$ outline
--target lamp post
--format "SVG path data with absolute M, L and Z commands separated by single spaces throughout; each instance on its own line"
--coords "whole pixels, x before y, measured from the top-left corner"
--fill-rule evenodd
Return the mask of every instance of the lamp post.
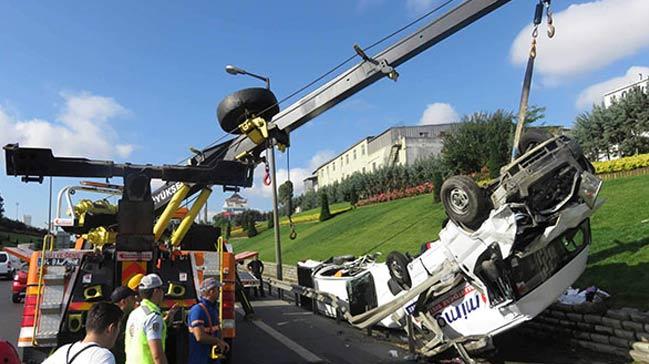
M 226 72 L 232 75 L 236 75 L 241 74 L 250 76 L 256 78 L 260 80 L 265 81 L 267 90 L 270 90 L 270 81 L 269 77 L 258 75 L 244 70 L 238 67 L 231 65 L 227 65 L 225 68 Z
M 269 154 L 269 159 L 271 178 L 271 185 L 273 200 L 273 219 L 275 243 L 276 265 L 276 277 L 279 281 L 283 279 L 282 265 L 281 248 L 279 225 L 278 205 L 277 196 L 276 170 L 275 161 L 274 146 L 275 142 L 271 140 Z M 269 77 L 258 75 L 247 71 L 232 65 L 227 65 L 224 70 L 231 75 L 239 75 L 237 74 L 247 75 L 266 82 L 266 89 L 270 90 L 270 81 Z M 280 289 L 279 294 L 280 300 L 282 296 L 282 292 Z

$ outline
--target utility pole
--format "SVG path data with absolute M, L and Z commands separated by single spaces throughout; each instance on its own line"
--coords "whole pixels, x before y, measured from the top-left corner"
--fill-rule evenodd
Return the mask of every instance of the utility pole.
M 277 190 L 276 171 L 274 140 L 271 140 L 271 144 L 269 149 L 269 159 L 271 178 L 271 185 L 273 201 L 273 218 L 274 232 L 275 244 L 276 266 L 276 277 L 279 281 L 283 279 L 282 268 L 281 247 L 279 227 L 278 202 Z M 281 297 L 281 290 L 280 292 L 280 299 Z

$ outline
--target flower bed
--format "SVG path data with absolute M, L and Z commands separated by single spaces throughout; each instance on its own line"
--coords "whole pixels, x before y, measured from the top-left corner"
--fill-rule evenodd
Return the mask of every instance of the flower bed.
M 357 206 L 362 206 L 395 200 L 408 197 L 419 196 L 417 195 L 432 193 L 434 189 L 434 186 L 432 182 L 426 182 L 426 183 L 416 186 L 398 190 L 394 190 L 372 196 L 366 199 L 362 199 L 357 202 Z
M 632 170 L 645 167 L 649 167 L 649 154 L 640 154 L 633 156 L 620 158 L 615 160 L 599 162 L 593 162 L 593 166 L 594 166 L 597 174 L 610 173 Z

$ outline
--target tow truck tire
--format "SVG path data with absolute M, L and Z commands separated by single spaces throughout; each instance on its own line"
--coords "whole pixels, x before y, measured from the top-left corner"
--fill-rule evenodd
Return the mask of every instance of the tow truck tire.
M 538 129 L 527 129 L 521 137 L 521 139 L 519 142 L 519 147 L 520 155 L 524 154 L 536 146 L 552 138 L 552 135 L 545 131 Z
M 394 250 L 393 252 L 389 253 L 386 259 L 386 264 L 388 267 L 391 278 L 403 289 L 406 290 L 411 287 L 411 278 L 409 274 L 407 266 L 409 262 L 408 258 L 403 254 Z
M 13 303 L 20 303 L 21 301 L 21 299 L 20 294 L 14 294 L 16 293 L 12 294 L 11 299 Z
M 248 88 L 236 92 L 224 98 L 219 104 L 217 108 L 217 118 L 221 127 L 225 132 L 235 134 L 242 134 L 238 126 L 251 116 L 264 118 L 267 122 L 271 120 L 273 116 L 279 113 L 279 107 L 275 96 L 272 91 L 264 88 Z
M 448 217 L 457 224 L 472 229 L 477 229 L 484 221 L 488 215 L 491 206 L 484 192 L 471 177 L 460 175 L 449 177 L 444 183 L 441 188 L 441 199 Z

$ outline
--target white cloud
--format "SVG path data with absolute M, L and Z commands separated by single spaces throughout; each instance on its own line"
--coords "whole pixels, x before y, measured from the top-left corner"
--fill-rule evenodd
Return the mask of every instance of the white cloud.
M 606 93 L 640 80 L 640 74 L 642 74 L 645 79 L 649 74 L 649 67 L 634 66 L 628 69 L 625 75 L 617 77 L 615 77 L 605 81 L 591 85 L 580 93 L 576 101 L 576 107 L 579 109 L 584 109 L 596 104 L 603 102 L 603 97 Z
M 323 150 L 319 151 L 310 159 L 308 169 L 312 171 L 313 171 L 319 167 L 326 162 L 332 159 L 335 155 L 333 151 L 331 150 Z
M 423 113 L 419 121 L 419 125 L 433 125 L 440 124 L 453 123 L 459 121 L 459 116 L 450 104 L 446 103 L 432 103 L 434 104 L 429 104 Z
M 599 69 L 615 61 L 635 53 L 649 46 L 649 22 L 646 17 L 649 12 L 649 0 L 600 0 L 579 4 L 574 4 L 553 16 L 556 32 L 555 37 L 549 40 L 545 33 L 545 23 L 539 29 L 539 33 L 535 69 L 545 76 L 548 83 L 556 83 L 566 77 L 571 77 Z M 518 34 L 512 45 L 510 56 L 513 63 L 519 65 L 526 65 L 530 45 L 532 28 L 530 24 Z
M 120 138 L 117 132 L 109 123 L 111 119 L 129 114 L 129 112 L 112 98 L 94 95 L 85 92 L 77 94 L 62 93 L 61 95 L 65 102 L 64 106 L 54 122 L 36 118 L 29 120 L 17 120 L 0 107 L 0 144 L 13 143 L 17 142 L 22 146 L 52 148 L 54 155 L 67 156 L 79 156 L 108 159 L 116 156 L 126 158 L 132 153 L 134 146 L 127 144 L 118 143 Z

